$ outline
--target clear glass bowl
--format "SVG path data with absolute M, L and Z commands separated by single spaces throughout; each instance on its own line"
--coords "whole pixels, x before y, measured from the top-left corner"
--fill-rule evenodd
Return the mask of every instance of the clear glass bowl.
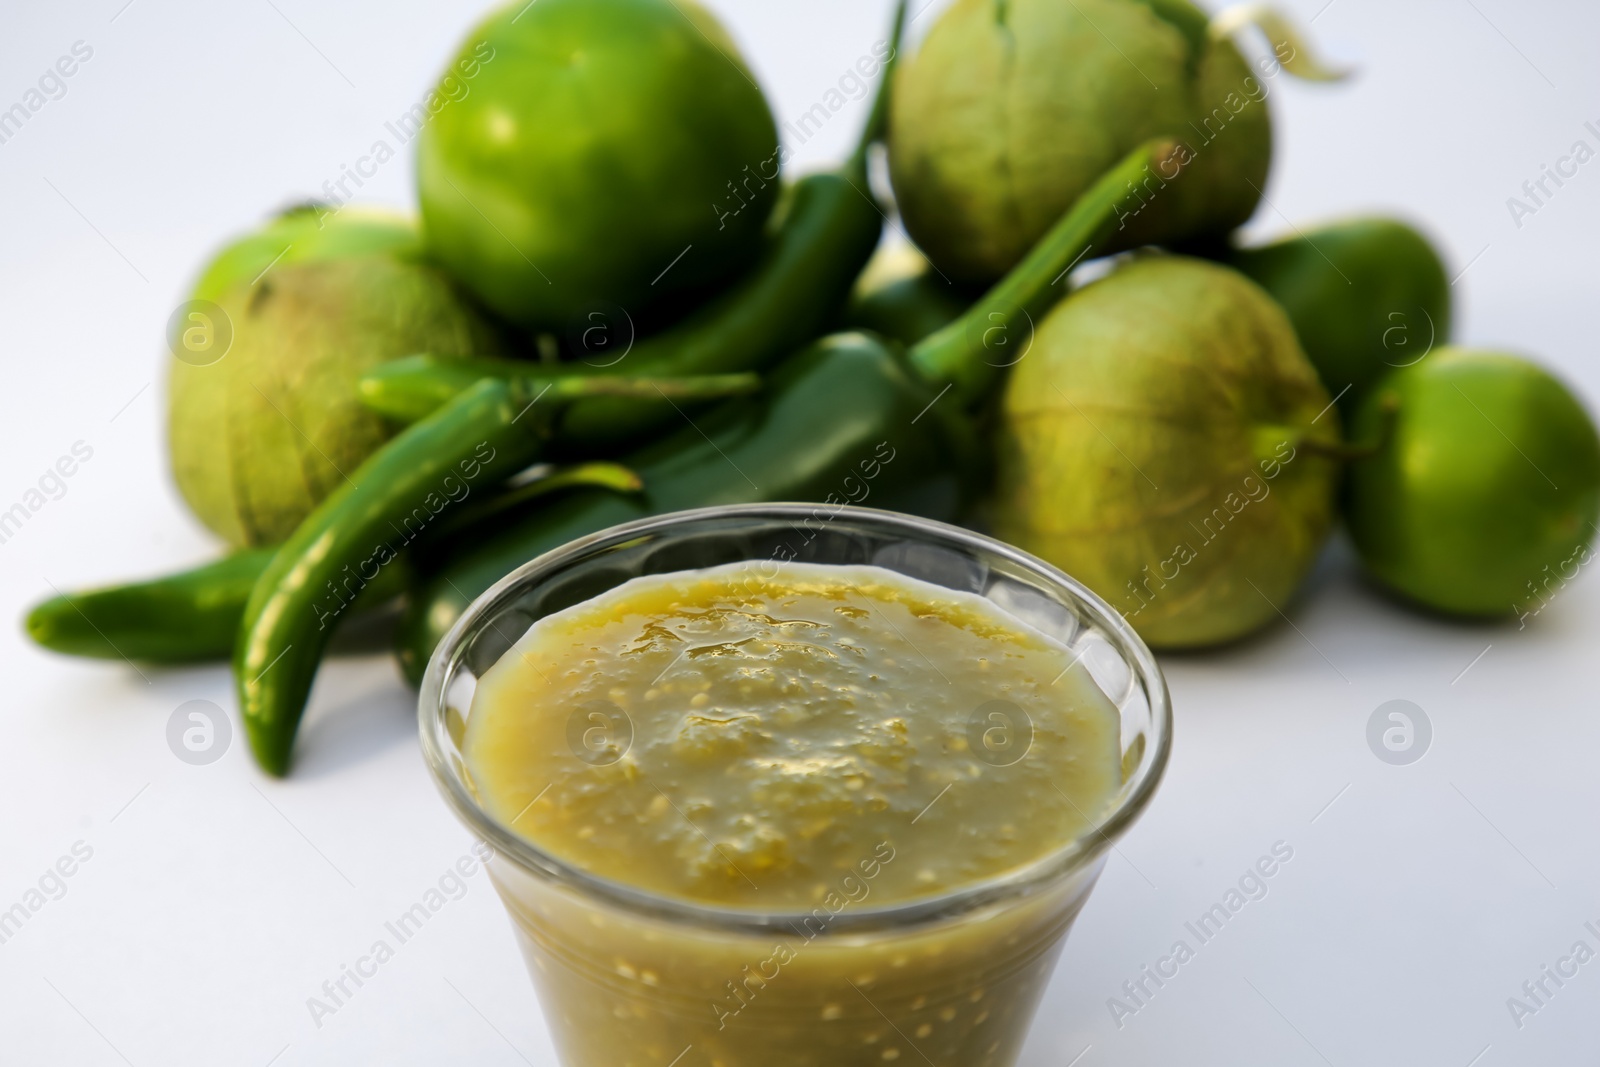
M 1149 650 L 1115 611 L 1081 584 L 1025 552 L 966 530 L 897 513 L 822 505 L 764 504 L 680 512 L 620 526 L 571 543 L 524 565 L 477 599 L 434 652 L 421 687 L 419 713 L 423 750 L 442 792 L 466 825 L 494 850 L 488 868 L 510 915 L 565 1067 L 775 1067 L 879 1065 L 897 1060 L 959 1067 L 1013 1064 L 1066 934 L 1097 878 L 1109 849 L 1148 803 L 1165 768 L 1171 744 L 1171 710 L 1166 684 Z M 981 597 L 1070 648 L 1121 715 L 1122 786 L 1099 825 L 1020 870 L 901 905 L 843 902 L 799 913 L 716 907 L 663 896 L 585 872 L 512 832 L 483 809 L 460 750 L 477 681 L 540 619 L 642 576 L 746 561 L 771 573 L 791 560 L 817 564 L 873 565 Z

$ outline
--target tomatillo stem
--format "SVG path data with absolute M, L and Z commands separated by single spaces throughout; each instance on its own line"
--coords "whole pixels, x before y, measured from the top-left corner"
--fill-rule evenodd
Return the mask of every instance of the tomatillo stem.
M 1213 16 L 1208 26 L 1208 37 L 1214 41 L 1226 40 L 1247 26 L 1254 26 L 1263 33 L 1283 69 L 1293 76 L 1303 80 L 1333 82 L 1345 80 L 1353 72 L 1327 64 L 1315 54 L 1306 35 L 1299 30 L 1289 16 L 1272 3 L 1244 2 L 1231 5 Z
M 1296 443 L 1296 447 L 1310 454 L 1340 462 L 1353 462 L 1371 458 L 1382 452 L 1393 438 L 1398 419 L 1399 402 L 1394 396 L 1384 396 L 1380 402 L 1379 409 L 1381 420 L 1374 438 L 1364 443 L 1347 442 L 1343 443 L 1330 442 L 1307 436 L 1302 438 Z

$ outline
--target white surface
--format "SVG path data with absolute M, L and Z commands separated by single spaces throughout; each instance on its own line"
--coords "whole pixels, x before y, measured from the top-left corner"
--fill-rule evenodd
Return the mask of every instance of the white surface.
M 411 697 L 386 659 L 336 663 L 320 677 L 295 776 L 283 783 L 262 778 L 239 743 L 208 768 L 179 763 L 163 738 L 169 713 L 190 698 L 232 702 L 222 669 L 156 672 L 54 659 L 24 644 L 13 620 L 48 591 L 178 567 L 213 551 L 170 488 L 162 448 L 162 327 L 208 249 L 289 199 L 314 195 L 424 91 L 480 8 L 478 3 L 141 0 L 12 4 L 0 42 L 0 108 L 80 39 L 95 55 L 0 153 L 0 197 L 9 206 L 0 254 L 0 345 L 9 386 L 0 395 L 0 509 L 81 439 L 95 454 L 0 552 L 0 646 L 11 682 L 0 762 L 0 909 L 11 905 L 80 840 L 94 855 L 0 952 L 0 1061 L 35 1064 L 553 1064 L 544 1028 L 499 904 L 481 874 L 340 1011 L 316 1028 L 305 1003 L 470 846 L 436 795 L 417 754 Z M 1076 928 L 1023 1059 L 1027 1067 L 1162 1064 L 1210 1065 L 1553 1064 L 1593 1057 L 1600 961 L 1591 962 L 1518 1031 L 1505 999 L 1600 925 L 1600 729 L 1589 671 L 1600 626 L 1600 587 L 1586 576 L 1527 629 L 1451 626 L 1403 614 L 1364 589 L 1336 550 L 1288 624 L 1225 654 L 1167 660 L 1179 724 L 1168 782 L 1116 857 Z M 1280 148 L 1270 203 L 1296 221 L 1380 205 L 1403 209 L 1439 235 L 1458 271 L 1461 338 L 1537 352 L 1595 398 L 1600 392 L 1594 322 L 1600 163 L 1591 163 L 1519 231 L 1505 202 L 1600 119 L 1600 9 L 1577 0 L 1332 0 L 1313 27 L 1327 51 L 1362 68 L 1351 86 L 1274 85 Z M 714 0 L 756 66 L 782 121 L 806 111 L 883 31 L 885 0 Z M 1296 850 L 1262 901 L 1250 904 L 1119 1032 L 1105 1004 L 1279 839 Z M 1369 713 L 1393 697 L 1420 703 L 1436 727 L 1432 751 L 1410 768 L 1379 763 L 1363 740 Z M 367 184 L 363 199 L 405 204 L 411 165 L 403 155 Z M 802 164 L 829 159 L 854 132 L 854 108 L 797 153 Z M 1325 1 L 1290 0 L 1304 23 Z M 1262 231 L 1285 228 L 1273 208 L 1262 208 Z

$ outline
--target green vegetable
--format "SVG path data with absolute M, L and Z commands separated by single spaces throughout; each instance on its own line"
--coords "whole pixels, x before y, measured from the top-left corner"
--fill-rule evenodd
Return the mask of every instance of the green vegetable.
M 492 357 L 442 358 L 427 354 L 417 354 L 390 361 L 376 367 L 358 381 L 357 391 L 363 404 L 372 412 L 397 423 L 408 424 L 424 419 L 485 378 L 517 379 L 531 385 L 571 376 L 572 370 L 520 360 Z
M 1239 638 L 1275 618 L 1309 569 L 1333 522 L 1337 467 L 1324 453 L 1339 449 L 1338 416 L 1284 313 L 1260 288 L 1227 267 L 1183 257 L 1146 255 L 1071 296 L 1040 323 L 1032 350 L 1017 364 L 1003 398 L 996 533 L 1059 566 L 1110 601 L 1154 647 L 1190 648 Z
M 1125 179 L 1120 186 L 1103 179 L 1090 188 L 1073 208 L 1012 273 L 973 303 L 966 313 L 917 345 L 910 355 L 920 377 L 951 387 L 957 404 L 968 407 L 987 394 L 1004 369 L 1020 358 L 1016 351 L 1026 344 L 1034 321 L 1045 314 L 1065 290 L 1056 286 L 1065 281 L 1068 269 L 1111 240 L 1117 229 L 1117 217 L 1129 195 L 1127 179 L 1139 173 L 1121 165 L 1113 170 Z M 425 355 L 397 361 L 374 371 L 358 384 L 369 406 L 391 418 L 417 418 L 466 387 L 480 375 L 519 379 L 533 386 L 549 373 L 519 361 L 482 359 L 445 363 Z M 1130 154 L 1153 165 L 1176 167 L 1173 142 L 1163 140 L 1143 146 Z M 571 421 L 563 420 L 557 433 L 564 437 Z M 594 401 L 580 401 L 573 406 L 580 409 Z
M 1407 366 L 1449 342 L 1452 322 L 1450 280 L 1439 255 L 1423 235 L 1399 220 L 1371 216 L 1334 223 L 1261 246 L 1232 251 L 1225 260 L 1266 289 L 1286 309 L 1306 352 L 1331 393 L 1338 396 L 1342 411 L 1350 412 L 1365 393 L 1391 368 Z
M 941 278 L 919 251 L 909 245 L 895 245 L 881 250 L 860 278 L 842 319 L 843 328 L 870 331 L 910 346 L 959 318 L 971 304 L 972 295 Z
M 635 344 L 626 357 L 610 366 L 584 368 L 594 374 L 711 372 L 770 363 L 799 341 L 820 331 L 839 306 L 850 283 L 877 243 L 883 217 L 866 195 L 866 152 L 880 134 L 885 103 L 881 87 L 872 116 L 852 158 L 839 172 L 803 177 L 791 193 L 768 253 L 749 278 L 678 327 Z M 408 424 L 423 417 L 484 376 L 523 377 L 533 386 L 566 376 L 520 362 L 487 357 L 444 358 L 419 356 L 380 365 L 362 383 L 367 407 L 388 419 Z M 580 452 L 587 447 L 615 446 L 649 433 L 662 422 L 662 404 L 596 396 L 568 406 L 561 418 L 561 437 L 571 439 L 563 451 Z M 607 484 L 621 492 L 638 487 L 614 465 L 590 464 L 463 510 L 442 528 L 505 508 L 510 498 L 546 492 L 561 482 Z M 192 655 L 204 657 L 230 649 L 247 590 L 236 598 L 229 634 Z M 354 218 L 349 208 L 326 221 L 330 233 Z M 283 247 L 275 241 L 260 242 L 254 251 L 275 256 Z M 666 407 L 666 419 L 682 418 Z M 608 356 L 591 353 L 596 362 Z
M 952 519 L 974 486 L 973 466 L 980 450 L 975 438 L 965 438 L 954 407 L 930 403 L 934 396 L 889 349 L 865 334 L 848 334 L 821 339 L 783 364 L 758 398 L 718 406 L 689 426 L 625 459 L 644 481 L 645 491 L 632 497 L 597 489 L 571 493 L 490 531 L 474 530 L 455 541 L 432 547 L 419 565 L 424 580 L 413 592 L 396 634 L 397 655 L 409 679 L 418 682 L 435 645 L 475 597 L 523 562 L 574 539 L 632 519 L 688 508 L 759 501 L 819 501 L 813 530 L 796 530 L 796 542 L 825 532 L 831 505 L 850 503 Z
M 257 284 L 235 284 L 217 300 L 232 331 L 232 346 L 220 359 L 202 364 L 172 359 L 169 384 L 169 449 L 178 488 L 197 517 L 232 546 L 256 546 L 283 542 L 314 506 L 390 435 L 392 427 L 360 405 L 355 384 L 362 374 L 386 360 L 424 349 L 446 357 L 498 351 L 496 334 L 435 269 L 383 255 L 279 265 Z
M 64 654 L 95 658 L 177 664 L 225 659 L 231 654 L 238 623 L 250 591 L 275 549 L 245 549 L 206 565 L 153 580 L 56 596 L 31 609 L 25 623 L 29 636 L 41 646 Z M 360 604 L 374 608 L 402 593 L 409 579 L 403 566 L 388 569 L 362 593 Z
M 1392 417 L 1393 433 L 1376 455 L 1350 466 L 1344 510 L 1352 538 L 1367 569 L 1385 586 L 1413 602 L 1441 612 L 1471 616 L 1536 616 L 1589 562 L 1600 514 L 1600 438 L 1588 413 L 1563 383 L 1536 365 L 1510 354 L 1447 348 L 1385 377 L 1359 406 L 1352 425 L 1354 435 L 1376 435 Z
M 574 334 L 578 353 L 591 373 L 674 377 L 765 369 L 829 327 L 880 239 L 883 215 L 869 193 L 867 159 L 870 146 L 882 136 L 892 56 L 870 117 L 851 157 L 839 170 L 800 178 L 786 198 L 763 256 L 743 280 L 671 328 L 631 344 L 630 322 L 611 313 L 595 310 Z M 368 407 L 398 421 L 415 421 L 482 376 L 531 376 L 527 365 L 501 360 L 472 360 L 452 370 L 425 356 L 379 368 L 362 385 Z M 598 397 L 570 405 L 555 430 L 554 448 L 563 456 L 588 457 L 645 441 L 681 419 L 677 412 L 658 404 L 619 397 Z M 899 3 L 891 40 L 898 43 L 907 5 Z
M 1097 182 L 1006 281 L 958 322 L 906 353 L 865 334 L 847 334 L 819 340 L 781 365 L 760 398 L 722 404 L 673 435 L 625 459 L 644 481 L 646 491 L 632 498 L 597 490 L 571 494 L 484 537 L 480 531 L 430 550 L 418 564 L 423 583 L 413 592 L 397 633 L 397 654 L 409 678 L 418 681 L 436 644 L 475 597 L 519 565 L 568 541 L 635 518 L 692 507 L 764 501 L 819 500 L 814 529 L 796 531 L 797 539 L 823 534 L 831 507 L 849 502 L 947 519 L 957 516 L 986 474 L 984 452 L 963 410 L 981 406 L 1001 373 L 991 339 L 1048 308 L 1071 264 L 1094 254 L 1114 225 L 1128 181 L 1171 151 L 1170 141 L 1138 148 Z
M 1177 173 L 1183 165 L 1173 153 L 1180 151 L 1171 140 L 1158 139 L 1135 149 L 1083 193 L 1053 229 L 1044 235 L 1010 273 L 981 297 L 961 317 L 910 349 L 909 358 L 923 379 L 943 384 L 954 390 L 954 399 L 964 407 L 976 407 L 993 389 L 1005 369 L 1019 364 L 1029 353 L 1035 329 L 1064 294 L 1070 268 L 1102 252 L 1117 241 L 1118 220 L 1138 196 L 1131 181 L 1142 172 L 1133 163 Z
M 420 231 L 414 218 L 394 212 L 355 206 L 336 210 L 319 204 L 306 204 L 287 209 L 258 230 L 237 239 L 215 254 L 194 286 L 193 299 L 216 302 L 235 285 L 251 285 L 277 266 L 386 254 L 409 260 L 420 259 L 423 251 Z
M 156 579 L 53 597 L 30 610 L 25 625 L 29 636 L 41 646 L 67 655 L 159 663 L 188 663 L 230 659 L 250 591 L 277 551 L 276 547 L 241 550 L 209 564 Z M 485 520 L 539 497 L 581 486 L 604 486 L 619 492 L 637 491 L 641 486 L 637 475 L 612 463 L 591 463 L 563 469 L 460 510 L 438 525 L 438 537 Z M 399 595 L 409 584 L 409 567 L 402 558 L 387 566 L 357 595 L 350 609 L 353 613 L 377 607 Z
M 750 265 L 759 253 L 763 226 L 777 199 L 780 157 L 776 128 L 765 98 L 725 30 L 693 0 L 520 0 L 499 9 L 470 33 L 439 90 L 445 101 L 419 135 L 418 184 L 427 246 L 485 305 L 526 326 L 565 331 L 594 301 L 618 305 L 639 322 L 681 306 L 685 298 L 713 291 Z
M 1170 242 L 1231 230 L 1252 215 L 1265 184 L 1272 150 L 1267 86 L 1230 42 L 1213 38 L 1204 11 L 1184 0 L 956 0 L 933 25 L 918 54 L 899 70 L 890 111 L 890 169 L 897 200 L 909 234 L 943 273 L 958 283 L 988 283 L 1010 269 L 1100 174 L 1137 144 L 1162 134 L 1181 140 L 1188 166 L 1134 177 L 1141 198 L 1130 208 L 1114 248 Z
M 491 524 L 537 500 L 579 488 L 603 488 L 618 493 L 635 493 L 643 490 L 643 481 L 637 472 L 619 464 L 603 461 L 594 461 L 556 469 L 532 480 L 513 485 L 491 497 L 454 511 L 429 539 L 449 537 L 476 529 L 488 529 Z M 741 376 L 727 376 L 730 393 L 744 389 L 746 381 L 753 390 L 757 380 Z
M 532 391 L 521 382 L 484 379 L 374 453 L 307 517 L 277 552 L 253 588 L 238 630 L 233 663 L 241 717 L 258 763 L 272 774 L 286 773 L 299 720 L 332 626 L 357 595 L 443 514 L 470 497 L 474 489 L 489 489 L 539 459 L 546 436 L 547 413 L 573 397 L 602 394 L 654 395 L 661 400 L 747 393 L 757 382 L 751 375 L 663 381 L 571 377 Z

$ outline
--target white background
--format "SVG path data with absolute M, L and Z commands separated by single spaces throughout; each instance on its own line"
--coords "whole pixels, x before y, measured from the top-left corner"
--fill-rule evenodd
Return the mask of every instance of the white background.
M 223 669 L 160 671 L 55 659 L 26 645 L 14 620 L 48 592 L 190 565 L 215 551 L 174 494 L 163 457 L 163 326 L 210 248 L 289 200 L 315 195 L 424 92 L 478 13 L 476 1 L 140 0 L 9 2 L 0 26 L 0 107 L 9 106 L 77 40 L 94 56 L 0 153 L 1 509 L 81 439 L 94 456 L 0 552 L 0 643 L 7 680 L 0 762 L 0 909 L 11 905 L 80 840 L 94 855 L 0 952 L 0 1062 L 86 1064 L 553 1064 L 545 1029 L 498 902 L 481 874 L 337 1014 L 314 1027 L 305 1002 L 466 852 L 470 841 L 437 798 L 417 752 L 411 695 L 385 657 L 334 663 L 319 680 L 294 777 L 281 783 L 259 775 L 239 740 L 220 762 L 196 769 L 175 759 L 164 740 L 168 715 L 191 698 L 232 705 Z M 1586 575 L 1527 628 L 1450 625 L 1405 614 L 1366 589 L 1337 545 L 1286 623 L 1228 652 L 1166 660 L 1177 711 L 1177 749 L 1162 793 L 1110 863 L 1070 942 L 1022 1061 L 1027 1065 L 1541 1065 L 1592 1062 L 1600 1008 L 1600 961 L 1590 963 L 1519 1031 L 1506 998 L 1600 924 L 1600 729 L 1590 672 L 1600 631 L 1600 586 Z M 1600 393 L 1595 341 L 1600 162 L 1591 163 L 1519 230 L 1505 202 L 1600 120 L 1600 10 L 1579 0 L 1332 0 L 1289 0 L 1331 56 L 1360 65 L 1359 80 L 1336 88 L 1276 81 L 1273 98 L 1280 148 L 1258 231 L 1360 209 L 1393 208 L 1425 224 L 1449 252 L 1464 341 L 1531 351 L 1560 369 L 1592 402 Z M 799 117 L 884 33 L 886 0 L 715 0 L 785 121 Z M 1254 902 L 1119 1031 L 1105 1004 L 1280 839 L 1295 855 Z M 1388 767 L 1368 751 L 1363 729 L 1374 708 L 1395 697 L 1421 704 L 1435 725 L 1433 749 L 1413 767 Z M 854 106 L 797 153 L 802 166 L 840 153 L 861 118 Z M 369 181 L 362 199 L 405 205 L 412 189 L 408 154 Z

